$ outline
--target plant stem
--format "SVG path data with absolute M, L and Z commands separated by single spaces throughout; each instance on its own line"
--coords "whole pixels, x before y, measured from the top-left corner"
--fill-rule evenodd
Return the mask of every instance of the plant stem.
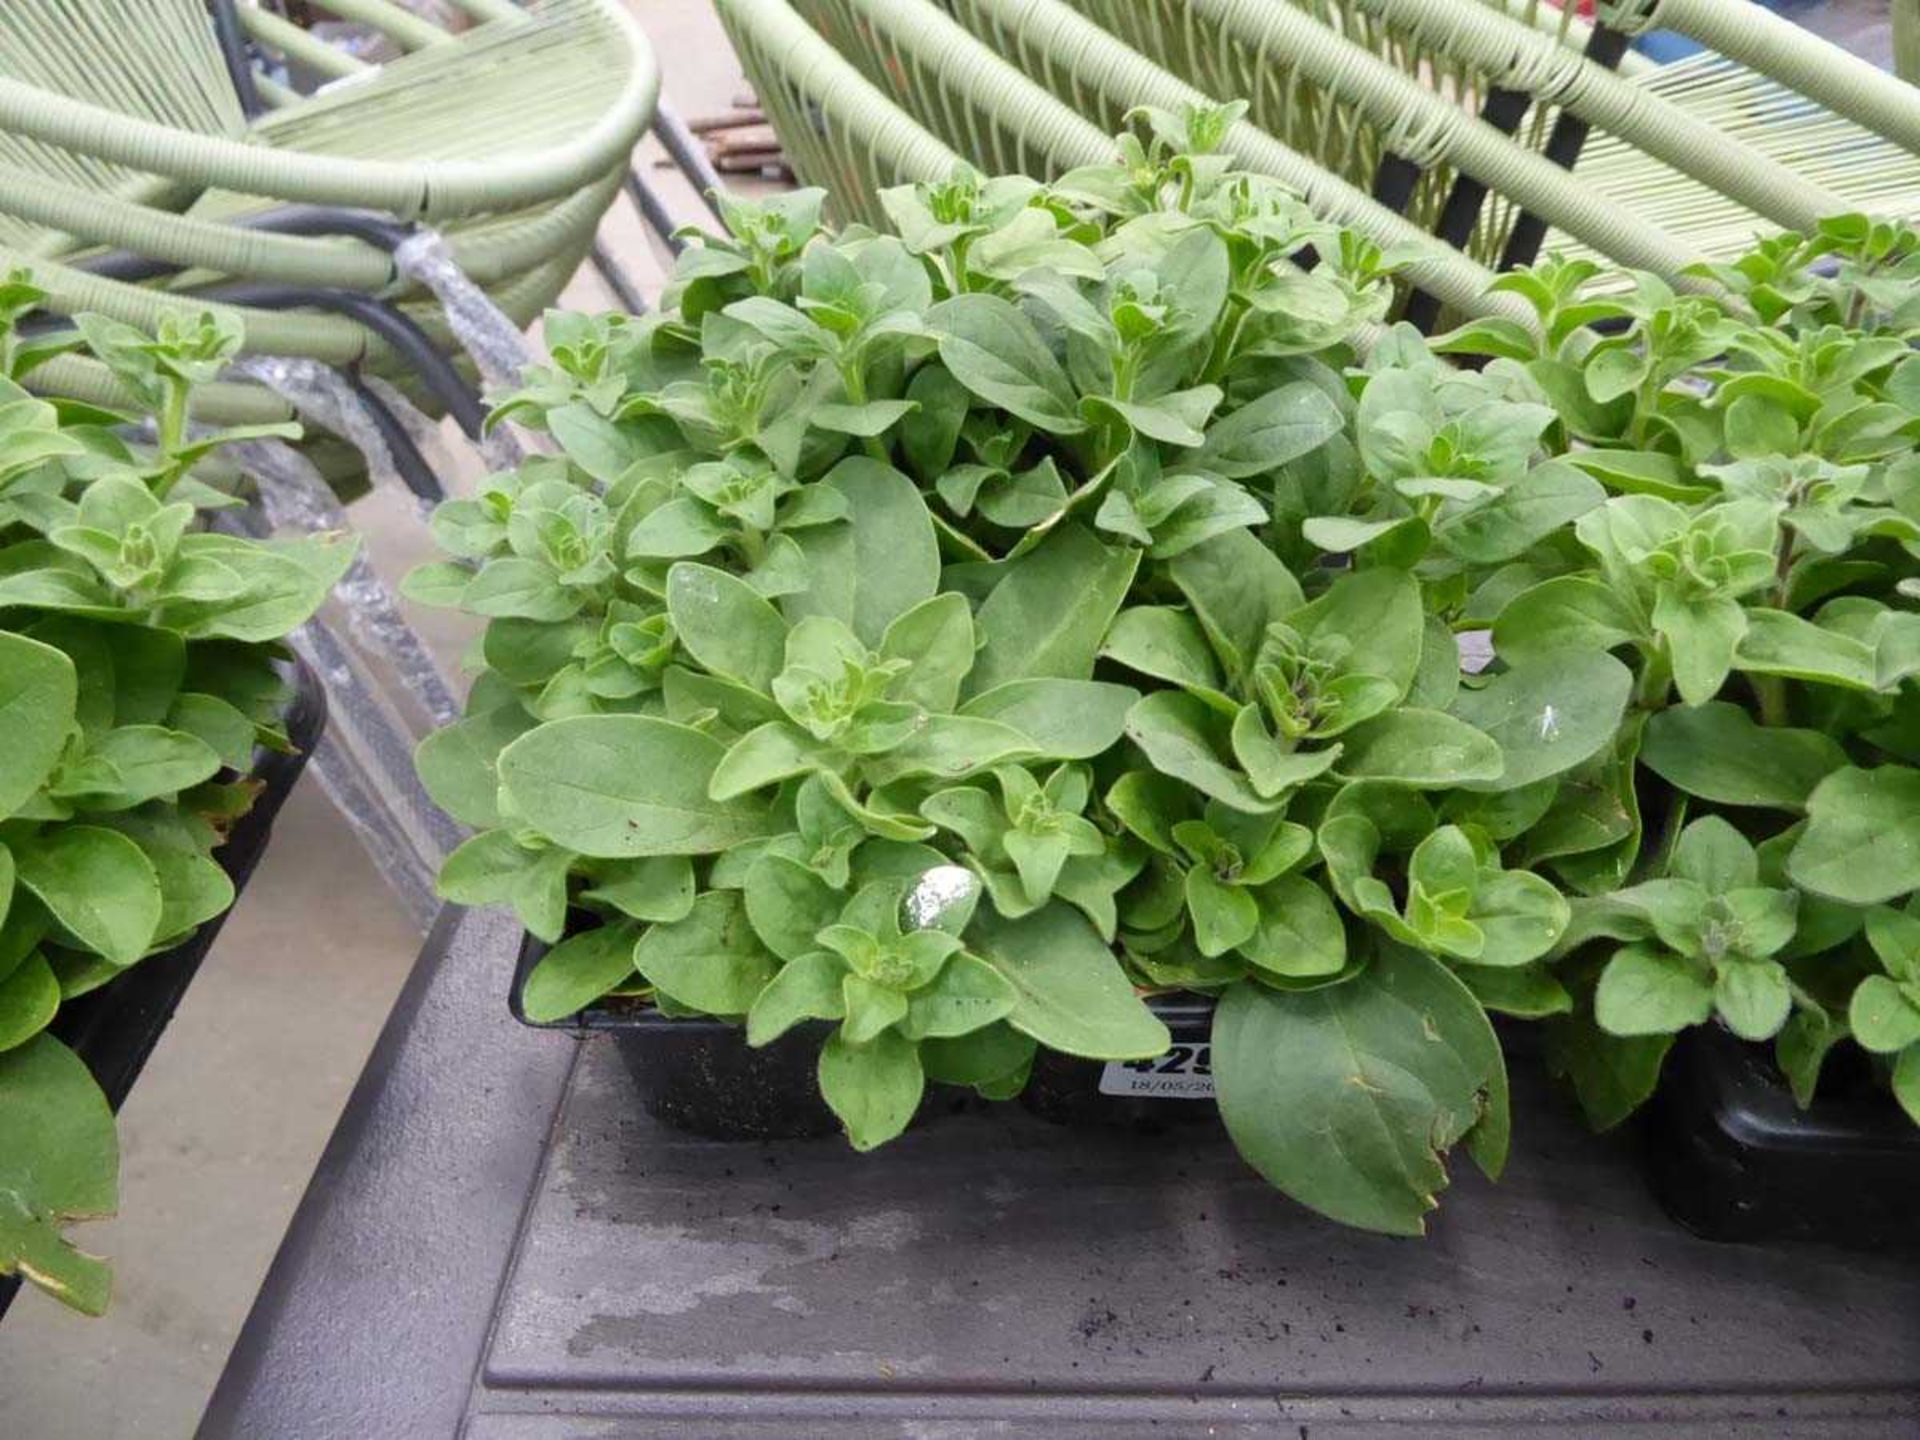
M 864 378 L 859 362 L 840 366 L 840 374 L 849 404 L 857 407 L 867 404 L 867 395 Z M 879 436 L 863 436 L 863 446 L 869 456 L 884 464 L 890 464 L 890 453 Z
M 1672 665 L 1664 644 L 1656 642 L 1652 648 L 1642 647 L 1645 662 L 1636 686 L 1634 699 L 1637 706 L 1647 710 L 1657 710 L 1665 707 L 1672 681 Z
M 174 458 L 184 442 L 188 414 L 189 392 L 185 382 L 177 378 L 168 378 L 167 392 L 161 413 L 158 417 L 158 447 L 165 467 L 156 485 L 157 497 L 164 499 L 185 469 Z

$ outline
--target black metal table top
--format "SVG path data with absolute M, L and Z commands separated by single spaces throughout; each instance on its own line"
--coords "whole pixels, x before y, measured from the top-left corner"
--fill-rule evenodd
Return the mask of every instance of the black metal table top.
M 1672 1435 L 1920 1435 L 1920 1264 L 1812 1248 L 1717 1246 L 1682 1233 L 1648 1199 L 1627 1145 L 1586 1136 L 1560 1096 L 1517 1074 L 1514 1167 L 1498 1187 L 1462 1166 L 1427 1241 L 1362 1236 L 1322 1222 L 1265 1188 L 1210 1125 L 1157 1134 L 1059 1129 L 1012 1106 L 939 1118 L 866 1158 L 832 1140 L 730 1145 L 677 1135 L 644 1115 L 611 1043 L 520 1029 L 503 1003 L 518 934 L 504 917 L 444 915 L 325 1154 L 209 1409 L 202 1435 L 248 1437 L 855 1437 L 1411 1436 L 1593 1434 L 1616 1425 Z

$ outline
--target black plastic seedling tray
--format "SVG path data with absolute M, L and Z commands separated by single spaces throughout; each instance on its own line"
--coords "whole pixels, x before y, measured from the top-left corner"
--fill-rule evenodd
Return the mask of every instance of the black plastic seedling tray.
M 321 1160 L 203 1422 L 200 1440 L 334 1440 L 341 1435 L 462 1436 L 467 1440 L 900 1440 L 900 1436 L 1110 1440 L 1211 1436 L 1218 1440 L 1443 1440 L 1629 1434 L 1647 1440 L 1891 1440 L 1920 1432 L 1920 1269 L 1912 1259 L 1798 1245 L 1764 1248 L 1704 1242 L 1659 1212 L 1626 1136 L 1591 1136 L 1539 1065 L 1514 1066 L 1514 1160 L 1497 1186 L 1461 1163 L 1425 1242 L 1363 1234 L 1317 1219 L 1272 1190 L 1216 1131 L 1197 1126 L 1157 1144 L 1122 1126 L 1051 1124 L 1015 1103 L 944 1115 L 864 1157 L 819 1140 L 721 1143 L 680 1132 L 648 1115 L 613 1042 L 574 1043 L 518 1025 L 503 1002 L 522 945 L 520 929 L 501 911 L 452 911 L 442 917 Z
M 750 1048 L 740 1025 L 719 1019 L 666 1016 L 650 1005 L 609 1000 L 550 1023 L 528 1020 L 521 999 L 529 974 L 550 946 L 529 934 L 522 935 L 508 1005 L 517 1021 L 537 1028 L 610 1035 L 648 1113 L 681 1131 L 716 1139 L 766 1140 L 831 1135 L 841 1128 L 818 1090 L 815 1063 L 830 1026 L 807 1022 L 766 1047 Z M 1037 1114 L 1056 1122 L 1157 1126 L 1217 1118 L 1207 1061 L 1213 1004 L 1207 997 L 1183 994 L 1155 997 L 1148 1002 L 1169 1028 L 1175 1042 L 1167 1054 L 1148 1061 L 1101 1062 L 1040 1051 L 1022 1101 Z M 919 1121 L 942 1109 L 968 1108 L 967 1093 L 932 1085 Z
M 1869 1073 L 1866 1058 L 1849 1050 L 1834 1055 L 1813 1106 L 1801 1111 L 1774 1065 L 1768 1048 L 1749 1044 L 1717 1027 L 1699 1027 L 1675 1045 L 1645 1126 L 1647 1167 L 1656 1196 L 1673 1217 L 1701 1236 L 1722 1241 L 1811 1240 L 1876 1251 L 1897 1248 L 1920 1254 L 1914 1227 L 1914 1198 L 1920 1195 L 1920 1132 Z
M 828 1028 L 819 1021 L 798 1026 L 770 1045 L 758 1049 L 748 1046 L 741 1026 L 714 1018 L 668 1017 L 649 1004 L 611 999 L 551 1023 L 529 1020 L 521 1001 L 528 976 L 550 947 L 529 933 L 522 935 L 509 998 L 511 1013 L 522 1023 L 537 1028 L 610 1035 L 648 1113 L 679 1130 L 719 1140 L 793 1139 L 834 1133 L 840 1126 L 820 1095 L 814 1065 Z
M 186 941 L 170 950 L 147 957 L 104 986 L 62 1005 L 49 1029 L 85 1062 L 114 1112 L 120 1109 L 224 924 L 232 907 L 202 924 Z M 235 823 L 214 857 L 231 878 L 238 899 L 265 850 L 276 817 L 323 733 L 327 709 L 325 692 L 316 675 L 297 659 L 291 666 L 292 695 L 284 718 L 292 752 L 258 749 L 251 775 L 264 784 L 251 809 Z M 0 1318 L 4 1316 L 18 1288 L 18 1277 L 0 1277 Z
M 1848 1062 L 1865 1067 L 1859 1056 L 1836 1057 L 1819 1101 L 1800 1111 L 1764 1050 L 1707 1026 L 1682 1038 L 1671 1056 L 1658 1093 L 1639 1125 L 1651 1189 L 1672 1218 L 1704 1238 L 1726 1241 L 1810 1240 L 1870 1249 L 1901 1247 L 1919 1251 L 1907 1199 L 1920 1192 L 1920 1133 L 1866 1076 L 1847 1077 Z M 509 1000 L 514 1018 L 536 1027 L 610 1036 L 646 1112 L 677 1130 L 713 1139 L 760 1141 L 830 1135 L 840 1128 L 819 1094 L 814 1064 L 829 1027 L 811 1022 L 761 1050 L 747 1046 L 741 1026 L 711 1018 L 669 1018 L 645 1003 L 609 1001 L 546 1024 L 527 1020 L 520 1000 L 529 972 L 549 947 L 529 935 L 522 937 Z M 1203 995 L 1176 992 L 1148 1000 L 1173 1040 L 1167 1053 L 1149 1060 L 1100 1062 L 1040 1050 L 1020 1104 L 1054 1124 L 1132 1128 L 1144 1132 L 1220 1126 L 1209 1062 L 1214 1001 Z M 1537 1059 L 1538 1038 L 1528 1027 L 1500 1026 L 1510 1059 Z M 943 1109 L 966 1109 L 965 1094 L 931 1086 L 917 1124 Z

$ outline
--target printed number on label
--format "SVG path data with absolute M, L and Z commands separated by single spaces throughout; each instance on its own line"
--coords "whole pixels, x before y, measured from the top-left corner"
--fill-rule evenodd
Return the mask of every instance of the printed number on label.
M 1210 1063 L 1210 1044 L 1176 1044 L 1163 1055 L 1149 1059 L 1108 1063 L 1104 1068 L 1099 1087 L 1100 1092 L 1109 1095 L 1189 1099 L 1213 1098 L 1214 1092 Z

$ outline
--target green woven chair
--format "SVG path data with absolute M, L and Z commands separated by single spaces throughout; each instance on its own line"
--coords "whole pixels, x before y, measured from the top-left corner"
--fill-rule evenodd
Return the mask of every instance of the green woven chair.
M 1551 36 L 1480 0 L 1073 0 L 1132 45 L 1160 54 L 1196 84 L 1250 96 L 1254 116 L 1284 133 L 1299 130 L 1372 174 L 1386 151 L 1411 159 L 1425 174 L 1409 209 L 1431 225 L 1461 172 L 1490 187 L 1497 197 L 1465 244 L 1490 261 L 1503 253 L 1516 215 L 1523 209 L 1554 227 L 1547 244 L 1670 273 L 1687 260 L 1725 256 L 1768 228 L 1806 228 L 1821 217 L 1851 209 L 1912 215 L 1920 205 L 1920 93 L 1747 0 L 1617 0 L 1599 10 L 1622 44 L 1627 34 L 1657 23 L 1691 32 L 1721 53 L 1621 76 L 1582 54 L 1571 32 Z M 1545 146 L 1566 115 L 1599 132 L 1579 153 L 1574 175 L 1558 174 Z M 1511 138 L 1479 116 L 1501 91 L 1525 105 Z
M 1010 63 L 1067 104 L 1110 128 L 1132 103 L 1172 104 L 1196 95 L 1249 97 L 1252 114 L 1235 141 L 1241 162 L 1283 174 L 1337 219 L 1379 236 L 1379 220 L 1352 204 L 1364 185 L 1384 194 L 1389 164 L 1413 176 L 1395 202 L 1420 233 L 1434 232 L 1488 265 L 1530 258 L 1542 245 L 1654 270 L 1693 285 L 1686 267 L 1743 248 L 1759 230 L 1805 227 L 1845 209 L 1909 215 L 1920 209 L 1920 162 L 1904 145 L 1920 94 L 1743 0 L 1667 0 L 1667 5 L 1602 6 L 1602 17 L 1626 28 L 1675 22 L 1728 51 L 1664 69 L 1622 54 L 1623 31 L 1593 32 L 1562 11 L 1523 0 L 954 0 L 946 6 L 1001 69 Z M 799 0 L 801 11 L 895 100 L 979 164 L 1018 164 L 1034 110 L 979 58 L 957 67 L 953 25 L 931 0 Z M 1738 46 L 1724 32 L 1749 13 L 1764 24 Z M 1276 165 L 1250 158 L 1242 143 L 1263 145 Z
M 797 17 L 783 0 L 715 0 L 718 14 L 764 109 L 775 126 L 798 179 L 828 190 L 831 215 L 839 222 L 885 223 L 877 191 L 901 183 L 935 182 L 948 177 L 963 158 L 881 93 L 841 54 Z
M 265 83 L 266 113 L 249 120 L 202 0 L 9 0 L 0 7 L 0 264 L 29 264 L 59 313 L 93 309 L 145 326 L 166 312 L 204 309 L 209 287 L 305 287 L 394 301 L 443 353 L 456 347 L 438 303 L 401 279 L 387 250 L 352 237 L 281 231 L 289 207 L 342 207 L 442 229 L 456 262 L 517 323 L 525 324 L 549 304 L 579 265 L 656 101 L 658 76 L 651 50 L 617 0 L 540 0 L 524 9 L 505 0 L 459 0 L 476 23 L 456 35 L 381 0 L 344 0 L 327 8 L 398 35 L 407 54 L 371 68 L 262 9 L 240 12 L 260 42 L 335 82 L 311 98 Z M 407 378 L 389 342 L 349 315 L 238 304 L 252 353 L 295 356 Z M 257 386 L 211 386 L 200 418 L 237 424 L 284 417 L 284 402 Z M 45 375 L 67 392 L 110 403 L 117 397 L 103 372 L 83 361 L 60 360 Z M 167 275 L 138 285 L 88 271 L 109 250 L 163 261 Z M 310 208 L 291 229 L 311 229 Z
M 910 115 L 981 168 L 1054 175 L 1077 165 L 1112 159 L 1112 136 L 1129 108 L 1142 102 L 1174 107 L 1206 98 L 1155 66 L 1113 47 L 1119 67 L 1105 77 L 1105 89 L 1058 92 L 1012 65 L 934 6 L 909 0 L 801 0 L 799 19 L 783 0 L 720 0 L 721 11 L 764 95 L 769 71 L 777 84 L 785 72 L 784 51 L 754 38 L 764 32 L 812 40 L 805 53 L 815 54 L 821 38 Z M 1326 219 L 1351 227 L 1385 245 L 1407 247 L 1420 255 L 1408 268 L 1412 281 L 1469 313 L 1500 313 L 1527 322 L 1510 297 L 1487 294 L 1492 273 L 1436 241 L 1360 192 L 1248 124 L 1231 131 L 1226 147 L 1242 165 L 1287 180 Z M 831 181 L 806 163 L 811 112 L 803 105 L 772 114 L 806 178 Z M 1092 31 L 1094 27 L 1063 10 L 1062 23 Z

